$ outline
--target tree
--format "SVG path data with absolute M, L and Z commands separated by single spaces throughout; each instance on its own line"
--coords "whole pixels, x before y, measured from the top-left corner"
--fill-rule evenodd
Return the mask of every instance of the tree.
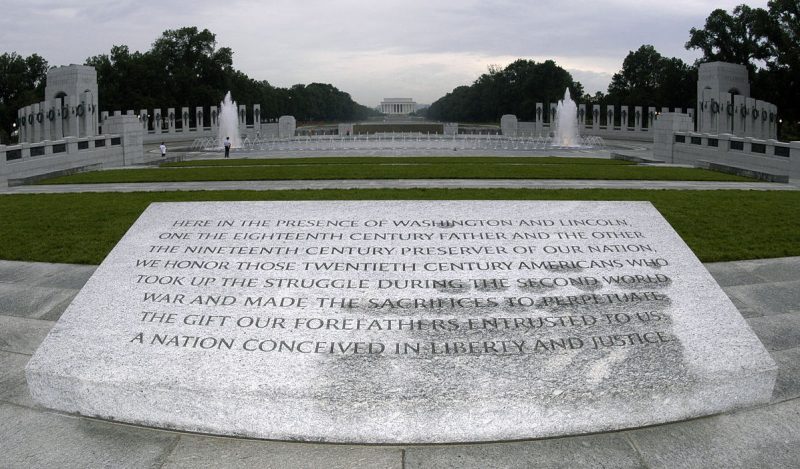
M 783 126 L 778 126 L 783 139 L 800 139 L 800 51 L 800 4 L 795 0 L 770 0 L 767 10 L 759 8 L 753 9 L 745 5 L 737 6 L 731 15 L 723 10 L 714 10 L 707 19 L 704 29 L 691 28 L 690 39 L 686 44 L 686 49 L 700 49 L 703 53 L 702 61 L 720 60 L 747 65 L 751 73 L 751 93 L 754 97 L 774 103 L 779 106 L 779 115 L 783 121 Z
M 32 103 L 43 100 L 46 75 L 48 68 L 47 61 L 37 54 L 23 57 L 13 52 L 0 54 L 0 143 L 9 143 L 9 137 L 13 130 L 17 115 L 17 110 Z
M 696 92 L 697 71 L 695 67 L 691 67 L 678 58 L 665 58 L 651 45 L 642 45 L 636 52 L 632 51 L 624 58 L 622 69 L 614 75 L 608 89 L 607 101 L 613 103 L 661 107 L 666 106 L 692 107 Z
M 743 4 L 734 8 L 732 16 L 722 9 L 715 9 L 707 18 L 703 29 L 691 28 L 689 41 L 684 45 L 688 49 L 698 49 L 702 51 L 704 61 L 721 61 L 747 65 L 751 72 L 755 70 L 754 60 L 764 59 L 767 53 L 767 48 L 762 34 L 757 30 L 756 25 L 765 22 L 766 12 L 759 8 L 754 9 Z
M 229 90 L 238 103 L 260 103 L 262 118 L 274 118 L 289 113 L 300 120 L 350 120 L 364 118 L 374 112 L 354 102 L 349 95 L 328 84 L 295 85 L 290 89 L 275 88 L 266 80 L 256 81 L 232 66 L 233 51 L 226 47 L 217 48 L 215 35 L 206 29 L 200 30 L 195 27 L 186 27 L 165 31 L 146 52 L 130 52 L 127 46 L 113 46 L 110 53 L 88 58 L 85 64 L 94 66 L 98 73 L 98 86 L 102 110 L 133 109 L 206 105 L 219 103 Z M 189 125 L 194 125 L 195 114 L 191 111 Z
M 579 82 L 575 82 L 569 72 L 558 66 L 551 60 L 540 63 L 530 60 L 520 59 L 503 68 L 492 66 L 470 86 L 460 86 L 435 102 L 427 110 L 428 117 L 441 120 L 476 122 L 496 122 L 504 114 L 515 114 L 519 118 L 525 120 L 533 119 L 536 111 L 535 103 L 540 102 L 549 110 L 549 103 L 562 99 L 565 89 L 569 89 L 572 96 L 577 97 L 583 95 L 583 87 Z

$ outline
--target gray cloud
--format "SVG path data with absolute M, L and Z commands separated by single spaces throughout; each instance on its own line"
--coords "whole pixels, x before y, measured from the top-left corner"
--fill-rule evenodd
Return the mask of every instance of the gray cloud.
M 375 105 L 382 97 L 397 96 L 413 97 L 419 102 L 431 102 L 460 85 L 471 83 L 492 64 L 504 66 L 517 58 L 540 60 L 551 58 L 568 70 L 591 92 L 605 89 L 612 74 L 619 70 L 626 54 L 644 44 L 652 44 L 663 54 L 692 62 L 698 54 L 683 49 L 690 27 L 701 26 L 713 8 L 731 9 L 741 0 L 636 0 L 587 1 L 447 0 L 385 0 L 381 1 L 345 0 L 264 1 L 248 0 L 142 1 L 70 0 L 5 0 L 0 21 L 0 52 L 39 53 L 53 65 L 83 62 L 88 57 L 109 51 L 112 45 L 125 44 L 136 50 L 146 50 L 162 31 L 192 25 L 209 29 L 217 35 L 218 45 L 234 49 L 234 65 L 255 79 L 265 79 L 278 86 L 313 82 L 330 82 L 364 104 Z M 767 6 L 765 1 L 750 2 L 751 6 Z

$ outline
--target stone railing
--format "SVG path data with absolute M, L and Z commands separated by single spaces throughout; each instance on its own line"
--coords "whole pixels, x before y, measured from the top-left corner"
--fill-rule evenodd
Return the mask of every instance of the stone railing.
M 660 113 L 670 112 L 669 108 L 658 109 L 654 107 L 608 105 L 593 105 L 590 111 L 585 104 L 579 104 L 577 114 L 578 128 L 580 135 L 601 137 L 605 139 L 618 140 L 653 141 L 653 129 L 655 121 Z M 553 122 L 557 119 L 557 103 L 551 103 L 549 111 L 545 109 L 542 103 L 537 103 L 534 120 L 529 122 L 518 122 L 515 115 L 505 115 L 501 120 L 501 127 L 503 135 L 525 137 L 546 137 L 555 131 Z M 689 116 L 694 114 L 694 109 L 685 109 Z M 684 112 L 679 108 L 675 108 L 674 112 Z
M 772 139 L 760 139 L 749 137 L 739 137 L 726 133 L 716 134 L 691 132 L 691 121 L 687 115 L 679 114 L 664 114 L 658 119 L 654 131 L 655 137 L 653 152 L 654 158 L 673 164 L 683 164 L 739 174 L 775 182 L 786 182 L 800 178 L 800 141 L 782 142 Z
M 142 151 L 142 135 L 135 118 L 120 116 L 109 119 L 108 127 L 111 132 L 107 134 L 83 137 L 66 137 L 60 140 L 45 141 L 37 143 L 26 143 L 10 146 L 0 145 L 0 189 L 53 175 L 64 174 L 95 168 L 121 167 L 145 163 L 149 159 L 161 158 L 158 154 L 148 155 Z

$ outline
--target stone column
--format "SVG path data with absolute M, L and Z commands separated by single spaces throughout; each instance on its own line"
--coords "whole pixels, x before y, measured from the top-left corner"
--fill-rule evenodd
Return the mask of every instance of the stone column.
M 760 101 L 758 106 L 760 115 L 760 124 L 759 126 L 761 134 L 760 138 L 765 139 L 769 138 L 769 108 L 768 110 L 769 103 L 762 101 Z
M 500 124 L 501 128 L 501 132 L 503 136 L 512 137 L 516 137 L 518 130 L 518 120 L 516 116 L 511 114 L 506 114 L 501 117 Z
M 52 101 L 46 101 L 42 103 L 43 105 L 43 112 L 44 116 L 43 125 L 43 140 L 53 140 L 53 133 L 55 118 L 55 113 Z M 54 117 L 51 121 L 50 116 Z M 52 109 L 52 113 L 50 112 Z
M 649 130 L 653 130 L 656 117 L 657 113 L 657 108 L 653 106 L 649 106 L 648 108 L 647 115 L 647 126 Z
M 204 121 L 205 117 L 204 112 L 202 106 L 195 106 L 195 112 L 196 126 L 195 128 L 198 133 L 204 130 Z
M 174 134 L 176 130 L 176 124 L 177 116 L 174 108 L 168 108 L 166 117 L 168 126 L 168 131 L 170 134 Z
M 755 99 L 751 97 L 747 97 L 745 100 L 746 106 L 748 110 L 748 115 L 745 124 L 745 137 L 757 138 L 756 121 L 759 117 Z
M 114 116 L 108 119 L 106 126 L 108 127 L 108 134 L 120 135 L 122 142 L 122 151 L 121 160 L 113 163 L 125 166 L 136 164 L 140 164 L 144 162 L 143 144 L 143 131 L 138 119 L 134 114 L 124 115 Z
M 596 132 L 599 131 L 602 117 L 601 105 L 594 104 L 592 108 L 592 130 Z
M 734 106 L 731 94 L 729 93 L 723 93 L 720 95 L 719 112 L 719 120 L 718 131 L 720 134 L 725 133 L 732 133 L 733 129 L 733 122 Z
M 33 139 L 33 127 L 30 122 L 31 108 L 30 106 L 25 106 L 22 110 L 22 118 L 20 122 L 19 131 L 19 143 L 30 143 Z
M 296 128 L 296 119 L 292 116 L 281 116 L 278 121 L 279 133 L 279 138 L 289 138 L 294 137 L 295 132 Z
M 543 131 L 543 127 L 544 111 L 542 103 L 536 103 L 535 120 L 535 129 L 537 136 L 542 136 Z
M 182 107 L 180 113 L 181 127 L 181 131 L 184 133 L 188 132 L 190 127 L 190 122 L 191 116 L 189 112 L 189 107 Z
M 17 112 L 17 117 L 16 124 L 17 122 L 18 140 L 20 143 L 26 141 L 27 136 L 26 133 L 27 116 L 26 113 L 25 108 L 20 108 Z
M 30 143 L 36 143 L 42 141 L 42 133 L 38 119 L 38 114 L 40 111 L 40 104 L 36 103 L 31 105 L 31 116 L 33 116 L 33 120 L 29 119 L 30 128 L 31 132 L 30 131 L 31 138 Z
M 238 105 L 238 113 L 239 131 L 240 135 L 246 128 L 246 115 L 247 117 L 246 110 L 247 105 Z
M 153 120 L 153 130 L 157 135 L 162 133 L 163 114 L 161 109 L 152 109 L 151 113 Z
M 644 118 L 643 110 L 642 106 L 634 106 L 634 129 L 638 132 L 642 131 Z
M 733 124 L 733 134 L 737 136 L 744 136 L 746 125 L 745 121 L 746 119 L 746 101 L 744 96 L 740 95 L 733 95 L 733 109 L 734 115 L 732 116 Z
M 663 113 L 654 121 L 653 132 L 654 143 L 653 148 L 653 155 L 656 159 L 661 160 L 667 163 L 674 163 L 673 149 L 674 145 L 674 133 L 679 132 L 691 132 L 693 125 L 687 115 L 670 113 Z
M 96 135 L 97 130 L 94 119 L 92 97 L 91 93 L 85 93 L 87 92 L 81 94 L 80 101 L 80 110 L 78 113 L 83 115 L 77 117 L 79 121 L 80 132 L 79 135 L 86 137 L 92 137 Z
M 583 103 L 578 105 L 578 122 L 580 130 L 582 131 L 585 129 L 586 123 L 586 105 L 587 104 Z
M 606 117 L 606 129 L 609 130 L 614 130 L 615 125 L 614 124 L 614 105 L 606 105 L 605 115 Z
M 705 133 L 714 134 L 719 134 L 720 105 L 719 96 L 720 95 L 716 94 L 708 97 L 705 111 L 708 116 L 708 126 L 705 131 Z
M 140 109 L 139 114 L 140 123 L 142 128 L 143 134 L 145 135 L 148 133 L 149 129 L 149 117 L 147 109 Z
M 620 129 L 623 131 L 628 131 L 629 126 L 630 112 L 630 107 L 627 105 L 620 105 Z
M 212 136 L 215 137 L 217 136 L 219 127 L 219 106 L 212 106 L 209 108 L 210 116 L 210 124 L 212 132 Z
M 776 105 L 770 103 L 769 106 L 770 113 L 769 128 L 769 138 L 777 139 L 777 128 L 778 114 L 778 110 Z
M 77 115 L 77 107 L 79 104 L 77 96 L 68 96 L 69 106 L 69 123 L 68 127 L 69 131 L 67 136 L 73 137 L 77 137 L 80 135 L 79 130 L 79 119 Z
M 253 128 L 255 131 L 257 136 L 260 137 L 261 135 L 261 108 L 260 104 L 253 104 Z M 352 134 L 352 128 L 351 131 Z

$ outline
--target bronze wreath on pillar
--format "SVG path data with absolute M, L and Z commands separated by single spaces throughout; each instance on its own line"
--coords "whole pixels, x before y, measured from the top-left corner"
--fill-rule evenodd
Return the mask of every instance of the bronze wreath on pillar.
M 83 104 L 79 104 L 76 108 L 76 112 L 75 110 L 77 116 L 80 117 L 84 116 L 85 112 L 85 108 Z
M 712 100 L 711 103 L 711 109 L 712 113 L 716 114 L 719 113 L 719 103 L 714 100 Z
M 36 115 L 36 119 L 38 123 L 42 123 L 44 119 L 44 115 L 43 112 L 39 111 Z
M 751 114 L 754 121 L 758 119 L 759 115 L 759 111 L 755 108 L 753 108 Z
M 744 105 L 742 105 L 740 109 L 740 114 L 742 118 L 744 118 L 748 115 L 748 111 L 746 106 Z
M 52 108 L 48 111 L 47 116 L 47 117 L 49 121 L 53 121 L 55 118 L 55 110 Z
M 729 102 L 726 107 L 726 112 L 728 116 L 733 116 L 734 112 L 734 104 Z

